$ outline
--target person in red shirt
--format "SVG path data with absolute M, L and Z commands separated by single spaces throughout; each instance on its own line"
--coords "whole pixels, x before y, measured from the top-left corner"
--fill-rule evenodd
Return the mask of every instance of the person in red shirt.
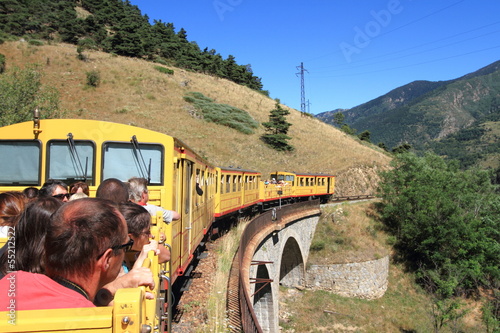
M 89 307 L 94 307 L 93 303 L 96 293 L 106 284 L 114 280 L 120 271 L 121 265 L 124 259 L 124 253 L 134 244 L 128 235 L 127 225 L 122 215 L 113 203 L 107 200 L 92 198 L 86 198 L 69 202 L 56 211 L 50 222 L 47 232 L 45 244 L 45 267 L 46 275 L 21 271 L 9 272 L 0 282 L 0 311 L 9 311 L 47 309 Z

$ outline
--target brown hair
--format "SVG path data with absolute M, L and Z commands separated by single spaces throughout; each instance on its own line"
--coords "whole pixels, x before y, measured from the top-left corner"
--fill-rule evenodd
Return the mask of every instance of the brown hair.
M 7 262 L 7 251 L 4 252 L 0 258 L 0 271 L 4 274 L 10 270 L 19 270 L 36 273 L 44 273 L 44 245 L 48 226 L 52 215 L 57 209 L 63 205 L 63 202 L 51 197 L 41 197 L 30 202 L 20 217 L 15 229 L 15 242 L 16 246 L 15 257 L 15 268 L 8 267 Z
M 70 194 L 74 194 L 77 193 L 78 189 L 81 188 L 84 194 L 85 194 L 88 196 L 90 195 L 89 188 L 88 184 L 82 181 L 78 181 L 80 182 L 76 182 L 70 185 L 69 192 Z
M 0 226 L 15 226 L 18 220 L 20 215 L 24 209 L 27 199 L 25 195 L 21 192 L 10 191 L 12 192 L 8 192 L 0 193 Z
M 123 217 L 114 203 L 108 200 L 93 198 L 84 198 L 66 203 L 54 214 L 47 233 L 45 245 L 46 273 L 51 277 L 63 277 L 76 274 L 87 275 L 93 268 L 97 258 L 109 248 L 121 245 L 127 233 L 126 226 L 123 222 Z
M 119 209 L 122 214 L 127 222 L 128 232 L 138 238 L 142 232 L 147 228 L 150 227 L 151 220 L 151 216 L 149 212 L 143 207 L 135 203 L 131 202 L 119 204 Z

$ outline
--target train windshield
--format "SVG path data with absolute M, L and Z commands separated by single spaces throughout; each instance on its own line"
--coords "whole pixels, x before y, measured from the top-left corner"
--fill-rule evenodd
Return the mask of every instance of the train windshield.
M 40 175 L 41 151 L 41 144 L 39 141 L 5 140 L 0 140 L 0 156 L 3 156 L 0 160 L 0 185 L 9 186 L 14 186 L 18 185 L 27 186 L 36 186 L 40 185 Z
M 55 179 L 62 180 L 69 184 L 78 181 L 85 181 L 90 184 L 94 185 L 94 172 L 93 168 L 95 155 L 95 149 L 94 145 L 91 141 L 69 140 L 53 140 L 48 142 L 47 147 L 47 157 L 48 161 L 47 168 L 47 179 Z
M 106 142 L 103 148 L 103 179 L 112 178 L 116 178 L 125 181 L 133 177 L 140 177 L 149 179 L 149 185 L 163 185 L 162 173 L 163 169 L 163 146 L 158 144 L 140 144 L 134 145 L 129 142 L 126 143 Z

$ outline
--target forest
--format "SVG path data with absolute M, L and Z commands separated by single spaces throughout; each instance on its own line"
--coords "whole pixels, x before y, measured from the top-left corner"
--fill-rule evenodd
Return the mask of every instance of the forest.
M 128 57 L 135 57 L 227 79 L 260 92 L 267 96 L 268 92 L 263 90 L 261 79 L 254 75 L 250 64 L 242 65 L 237 64 L 235 57 L 230 55 L 225 59 L 214 49 L 200 49 L 196 42 L 188 40 L 187 32 L 181 27 L 177 32 L 173 24 L 155 20 L 152 25 L 148 16 L 142 14 L 138 7 L 128 1 L 114 0 L 67 0 L 53 1 L 31 0 L 6 0 L 0 2 L 0 40 L 5 40 L 12 36 L 56 42 L 62 42 L 77 45 L 79 54 L 93 49 Z

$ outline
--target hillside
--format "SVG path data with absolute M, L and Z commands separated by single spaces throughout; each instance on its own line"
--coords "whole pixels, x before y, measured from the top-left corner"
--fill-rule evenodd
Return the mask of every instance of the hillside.
M 259 125 L 254 134 L 246 135 L 227 127 L 207 122 L 195 116 L 191 105 L 182 98 L 189 92 L 199 92 L 219 103 L 224 103 L 245 110 L 259 123 L 268 121 L 269 111 L 274 108 L 275 101 L 256 91 L 236 84 L 228 80 L 171 67 L 175 71 L 172 75 L 163 73 L 155 69 L 156 64 L 135 58 L 123 57 L 95 51 L 86 51 L 87 61 L 77 60 L 76 46 L 65 44 L 35 46 L 23 41 L 4 43 L 0 45 L 0 54 L 5 54 L 7 71 L 15 66 L 23 67 L 29 64 L 39 64 L 43 75 L 42 82 L 57 89 L 60 94 L 60 106 L 65 112 L 65 117 L 103 120 L 135 125 L 166 133 L 180 139 L 211 162 L 221 166 L 239 166 L 260 171 L 266 176 L 274 170 L 321 172 L 337 175 L 337 193 L 341 195 L 373 193 L 377 179 L 376 172 L 389 164 L 390 157 L 372 145 L 367 145 L 312 117 L 302 117 L 299 111 L 292 109 L 287 119 L 292 125 L 288 134 L 293 138 L 290 143 L 296 150 L 292 153 L 279 153 L 261 143 L 260 137 L 265 129 Z M 102 80 L 97 88 L 86 86 L 89 71 L 98 71 Z
M 346 123 L 360 132 L 366 130 L 370 131 L 373 143 L 383 142 L 388 147 L 393 147 L 408 141 L 418 152 L 430 149 L 440 154 L 461 160 L 463 166 L 479 164 L 485 167 L 499 167 L 499 163 L 491 163 L 492 160 L 499 160 L 500 150 L 490 136 L 498 135 L 495 129 L 500 118 L 500 89 L 498 85 L 500 78 L 500 61 L 497 62 L 454 80 L 434 82 L 426 81 L 416 81 L 395 89 L 384 95 L 348 110 L 335 110 L 322 113 L 316 116 L 328 123 L 333 123 L 333 115 L 339 111 L 344 114 Z M 465 137 L 470 138 L 471 129 L 474 133 L 483 133 L 485 136 L 475 137 L 475 141 L 459 139 Z M 457 140 L 461 142 L 457 150 Z

